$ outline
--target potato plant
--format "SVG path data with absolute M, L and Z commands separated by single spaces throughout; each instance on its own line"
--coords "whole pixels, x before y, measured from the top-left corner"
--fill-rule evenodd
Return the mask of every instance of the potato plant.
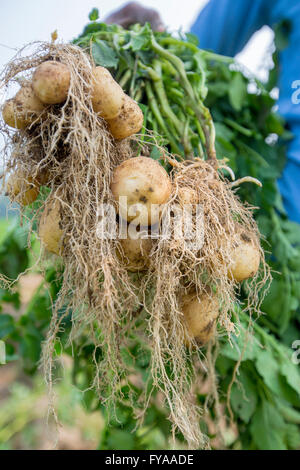
M 194 36 L 188 35 L 176 39 L 167 33 L 152 34 L 148 26 L 136 26 L 129 31 L 92 21 L 75 43 L 91 51 L 96 66 L 107 67 L 126 93 L 140 103 L 144 116 L 143 139 L 151 145 L 146 129 L 151 130 L 159 142 L 152 146 L 150 158 L 162 161 L 161 144 L 180 157 L 201 157 L 205 152 L 209 158 L 214 151 L 203 131 L 211 121 L 201 103 L 192 99 L 196 95 L 202 97 L 212 113 L 216 130 L 216 151 L 219 158 L 226 158 L 238 176 L 250 175 L 264 183 L 261 190 L 250 184 L 243 185 L 239 191 L 245 201 L 262 208 L 257 217 L 260 229 L 271 246 L 269 262 L 282 275 L 276 274 L 270 292 L 263 302 L 263 311 L 267 314 L 254 321 L 236 304 L 232 316 L 239 328 L 239 335 L 231 334 L 232 345 L 223 337 L 215 371 L 227 417 L 238 424 L 239 433 L 233 439 L 224 432 L 223 438 L 227 447 L 252 449 L 297 448 L 299 444 L 300 377 L 298 368 L 291 362 L 290 340 L 299 332 L 295 314 L 299 304 L 299 249 L 296 243 L 300 228 L 287 220 L 276 184 L 284 163 L 284 147 L 271 143 L 270 136 L 277 135 L 284 143 L 289 136 L 281 121 L 272 111 L 273 101 L 268 90 L 256 80 L 240 72 L 231 60 L 198 49 Z M 16 353 L 23 357 L 27 370 L 34 372 L 46 326 L 50 319 L 50 292 L 55 302 L 60 288 L 54 268 L 50 268 L 42 285 L 27 310 L 16 323 L 8 314 L 1 317 L 4 327 L 2 336 L 11 349 L 11 359 Z M 116 410 L 112 417 L 91 389 L 85 393 L 86 403 L 90 409 L 100 409 L 115 426 L 101 437 L 100 448 L 110 448 L 113 434 L 125 448 L 159 448 L 159 444 L 144 439 L 138 431 L 125 438 L 135 425 L 132 402 L 137 412 L 143 389 L 135 380 L 123 386 Z M 133 334 L 130 350 L 126 348 L 121 349 L 122 360 L 151 388 L 153 378 L 150 374 L 151 356 L 146 344 Z M 94 374 L 91 358 L 94 342 L 83 332 L 80 345 L 76 345 L 74 365 L 74 382 L 79 388 L 87 389 Z M 144 421 L 167 437 L 170 429 L 165 417 L 166 410 L 161 410 L 155 391 Z M 60 331 L 55 353 L 60 354 L 62 348 L 71 353 L 67 341 L 71 326 L 71 313 L 58 310 L 61 316 Z M 220 412 L 218 397 L 214 396 L 216 403 L 210 409 L 211 418 L 217 419 Z M 240 299 L 241 307 L 249 296 L 249 285 L 243 284 Z M 183 305 L 188 320 L 191 309 L 197 311 L 197 300 L 187 308 Z M 19 347 L 24 343 L 22 329 L 26 332 L 27 327 L 29 332 L 24 334 L 29 349 Z M 198 393 L 199 404 L 205 404 L 205 394 Z M 249 84 L 256 87 L 256 93 L 249 93 Z M 41 317 L 40 304 L 48 306 Z M 212 325 L 214 329 L 215 312 L 212 308 Z M 244 273 L 235 275 L 241 279 L 249 275 Z M 254 334 L 248 342 L 249 327 Z M 97 347 L 97 354 L 101 358 L 103 351 Z M 208 421 L 205 432 L 211 434 Z M 177 439 L 182 440 L 183 436 L 178 432 Z M 199 122 L 205 122 L 205 127 L 199 126 Z M 255 247 L 255 241 L 250 241 L 251 247 Z M 255 270 L 256 260 L 250 270 Z M 108 387 L 107 396 L 112 392 Z M 231 270 L 234 277 L 234 266 Z

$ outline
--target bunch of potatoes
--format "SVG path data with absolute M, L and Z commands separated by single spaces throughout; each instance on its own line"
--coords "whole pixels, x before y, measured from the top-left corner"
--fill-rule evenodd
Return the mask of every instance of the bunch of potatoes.
M 119 217 L 133 224 L 137 223 L 146 231 L 135 232 L 132 238 L 129 232 L 126 239 L 120 241 L 121 248 L 120 257 L 129 271 L 133 272 L 144 271 L 149 269 L 152 246 L 152 239 L 143 237 L 143 233 L 147 233 L 149 226 L 159 223 L 161 212 L 161 205 L 165 204 L 170 198 L 172 193 L 172 183 L 167 171 L 156 161 L 147 157 L 136 157 L 125 161 L 115 169 L 111 187 L 112 193 L 118 205 Z M 188 346 L 192 337 L 200 345 L 206 344 L 215 334 L 215 325 L 220 311 L 219 298 L 208 288 L 199 298 L 196 291 L 191 291 L 181 299 L 181 307 L 188 334 L 185 341 Z M 231 264 L 228 268 L 228 277 L 237 282 L 241 282 L 255 275 L 259 269 L 260 261 L 259 241 L 248 236 L 242 228 L 237 225 L 235 238 L 232 242 Z M 189 187 L 182 187 L 178 189 L 177 201 L 181 207 L 187 205 L 194 206 L 199 202 L 197 192 Z M 126 196 L 126 204 L 122 204 L 122 197 Z
M 36 68 L 31 82 L 24 85 L 19 91 L 14 98 L 7 101 L 4 105 L 2 112 L 4 121 L 11 127 L 18 129 L 25 129 L 33 123 L 49 105 L 61 104 L 66 101 L 70 87 L 71 77 L 70 71 L 66 65 L 57 61 L 46 61 Z M 99 66 L 93 69 L 91 78 L 92 84 L 92 102 L 94 111 L 107 121 L 110 131 L 115 139 L 123 139 L 136 133 L 141 129 L 143 122 L 143 114 L 136 102 L 124 93 L 122 89 L 114 79 L 106 68 Z
M 172 183 L 167 171 L 156 161 L 147 157 L 137 157 L 128 159 L 114 169 L 111 190 L 118 207 L 119 216 L 125 221 L 134 223 L 137 219 L 139 226 L 148 231 L 149 226 L 160 222 L 161 208 L 172 196 Z M 3 109 L 3 119 L 8 125 L 18 129 L 25 129 L 33 123 L 49 105 L 62 103 L 67 99 L 71 77 L 68 67 L 60 62 L 48 61 L 38 66 L 34 73 L 32 82 L 23 86 L 14 98 L 6 102 Z M 93 91 L 92 102 L 94 111 L 107 121 L 109 130 L 115 139 L 123 139 L 136 133 L 141 129 L 143 122 L 143 114 L 137 103 L 124 93 L 119 84 L 115 82 L 109 71 L 102 67 L 95 67 L 92 74 Z M 194 290 L 181 299 L 183 317 L 189 336 L 185 339 L 188 345 L 191 337 L 200 344 L 205 344 L 214 334 L 216 321 L 219 315 L 220 306 L 217 296 L 211 292 L 206 291 L 199 297 Z M 240 282 L 252 276 L 257 272 L 260 262 L 260 255 L 257 241 L 248 237 L 241 231 L 237 230 L 236 239 L 233 244 L 232 263 L 228 270 L 228 276 Z M 140 272 L 149 269 L 151 252 L 153 246 L 152 239 L 133 236 L 129 232 L 127 238 L 120 241 L 119 257 L 129 272 Z M 60 203 L 56 200 L 46 206 L 40 221 L 39 235 L 47 250 L 60 256 L 63 250 L 60 207 Z M 7 187 L 7 193 L 14 196 L 23 195 L 20 203 L 24 205 L 32 203 L 37 197 L 40 185 L 45 184 L 46 175 L 42 175 L 34 180 L 17 173 L 10 177 Z M 197 192 L 190 188 L 180 188 L 178 192 L 179 205 L 198 204 Z M 122 196 L 127 198 L 126 204 L 122 205 Z
M 127 231 L 127 238 L 119 240 L 120 246 L 118 253 L 119 258 L 129 272 L 141 272 L 146 271 L 150 268 L 153 242 L 149 237 L 144 237 L 148 232 L 149 226 L 160 222 L 162 206 L 170 200 L 172 193 L 172 182 L 167 172 L 160 163 L 148 157 L 141 156 L 128 159 L 115 168 L 113 175 L 111 187 L 112 194 L 117 204 L 119 217 L 128 223 L 138 224 L 140 230 Z M 191 338 L 200 345 L 206 344 L 215 334 L 215 326 L 220 310 L 220 306 L 218 296 L 208 289 L 199 296 L 193 290 L 181 298 L 181 307 L 187 331 L 185 342 L 189 347 Z M 241 282 L 255 275 L 259 268 L 260 256 L 258 240 L 249 237 L 242 228 L 237 226 L 231 257 L 232 262 L 228 269 L 228 277 L 233 278 L 237 282 Z M 48 247 L 52 246 L 52 251 L 58 253 L 63 233 L 59 226 L 59 204 L 55 203 L 47 216 L 46 224 L 41 221 L 40 228 L 40 235 Z M 188 187 L 181 187 L 178 192 L 177 199 L 180 206 L 198 204 L 198 196 L 196 191 Z M 51 223 L 52 230 L 50 232 L 48 223 Z
M 2 110 L 3 119 L 7 125 L 15 129 L 24 130 L 28 128 L 38 120 L 43 118 L 43 113 L 47 113 L 47 107 L 64 103 L 67 99 L 71 81 L 71 74 L 67 65 L 57 61 L 45 61 L 36 68 L 31 82 L 26 82 L 14 97 L 6 101 Z M 124 139 L 136 133 L 143 127 L 143 114 L 138 104 L 125 93 L 106 68 L 99 66 L 93 69 L 91 78 L 92 84 L 92 94 L 91 98 L 94 112 L 106 120 L 109 129 L 114 138 L 118 140 Z M 39 193 L 39 187 L 47 182 L 45 172 L 34 179 L 29 175 L 17 170 L 9 179 L 7 183 L 7 194 L 23 206 L 30 204 L 35 201 Z

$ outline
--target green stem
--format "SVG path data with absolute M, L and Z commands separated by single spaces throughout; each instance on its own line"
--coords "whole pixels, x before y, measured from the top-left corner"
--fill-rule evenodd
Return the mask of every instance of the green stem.
M 163 38 L 161 39 L 160 40 L 160 44 L 167 45 L 173 45 L 179 47 L 186 48 L 184 49 L 189 49 L 196 53 L 197 52 L 199 52 L 199 48 L 195 45 L 189 42 L 188 42 L 174 38 Z
M 157 61 L 154 62 L 155 68 L 150 67 L 143 64 L 139 61 L 139 66 L 148 73 L 150 77 L 153 82 L 153 86 L 155 90 L 160 101 L 161 106 L 164 114 L 166 118 L 170 119 L 173 123 L 177 131 L 182 135 L 183 133 L 183 127 L 181 123 L 173 112 L 169 104 L 165 91 L 162 79 L 161 78 L 161 69 Z
M 203 148 L 200 142 L 198 142 L 197 145 L 198 150 L 199 158 L 204 159 L 204 153 Z
M 240 125 L 234 121 L 228 118 L 225 118 L 224 121 L 227 124 L 231 127 L 239 132 L 244 135 L 249 137 L 253 135 L 253 132 L 250 130 Z
M 172 148 L 176 153 L 180 154 L 181 152 L 175 141 L 169 131 L 161 114 L 153 91 L 150 82 L 146 81 L 146 92 L 150 108 L 157 122 L 167 137 L 170 143 Z
M 201 144 L 202 142 L 205 146 L 205 136 L 203 132 L 203 130 L 198 119 L 195 119 L 195 122 L 199 136 L 201 140 Z
M 203 129 L 206 141 L 206 148 L 208 160 L 216 160 L 215 141 L 215 131 L 212 119 L 209 111 L 203 104 L 195 93 L 192 86 L 187 77 L 182 61 L 173 54 L 159 45 L 156 41 L 153 35 L 152 36 L 151 41 L 153 49 L 160 55 L 171 62 L 178 71 L 180 81 L 186 92 L 189 104 L 199 120 Z
M 176 88 L 172 87 L 169 90 L 168 89 L 169 93 L 181 99 L 184 99 L 184 95 L 183 92 L 182 92 Z
M 132 74 L 131 70 L 129 68 L 124 74 L 120 80 L 118 81 L 120 86 L 122 87 L 120 88 L 125 88 L 126 85 L 131 78 Z
M 138 102 L 140 102 L 142 98 L 143 94 L 143 86 L 140 86 L 134 94 L 133 99 Z
M 155 80 L 153 84 L 155 90 L 160 101 L 161 106 L 166 118 L 170 119 L 173 123 L 176 129 L 181 136 L 184 132 L 184 127 L 177 117 L 174 113 L 170 106 L 165 90 L 161 76 L 161 64 L 157 61 L 153 61 L 154 69 L 157 74 L 160 78 L 159 80 Z
M 187 78 L 183 63 L 180 59 L 170 52 L 159 45 L 156 41 L 153 35 L 152 36 L 151 41 L 153 49 L 160 55 L 166 59 L 168 61 L 176 68 L 179 74 L 180 78 L 183 83 L 185 88 L 188 95 L 191 99 L 195 99 L 194 92 L 192 87 L 188 79 Z
M 139 63 L 140 67 L 147 72 L 153 83 L 153 86 L 160 101 L 160 103 L 163 113 L 168 120 L 172 132 L 179 141 L 180 137 L 177 135 L 177 131 L 182 137 L 183 131 L 183 127 L 180 122 L 174 114 L 169 105 L 164 88 L 163 83 L 158 72 L 151 67 L 146 66 L 140 62 Z
M 186 157 L 188 157 L 189 160 L 194 160 L 193 151 L 192 147 L 189 140 L 189 131 L 190 119 L 191 118 L 187 117 L 184 128 L 183 141 L 184 150 Z
M 134 94 L 134 90 L 136 77 L 138 62 L 137 58 L 136 58 L 134 66 L 134 68 L 131 80 L 130 89 L 130 93 L 129 91 L 130 96 L 133 96 Z
M 207 156 L 208 156 L 208 160 L 214 161 L 216 160 L 215 139 L 215 129 L 209 110 L 202 104 L 197 104 L 190 99 L 189 104 L 193 110 L 197 118 L 202 125 L 203 132 L 205 136 Z
M 160 44 L 167 45 L 173 45 L 179 47 L 192 50 L 195 54 L 200 52 L 206 59 L 214 60 L 225 63 L 233 63 L 234 59 L 231 57 L 221 55 L 208 51 L 201 49 L 200 49 L 195 45 L 189 42 L 176 39 L 177 38 L 164 38 L 160 39 Z
M 161 63 L 162 67 L 163 70 L 169 74 L 175 77 L 179 76 L 178 75 L 178 72 L 176 70 L 169 61 L 162 59 Z

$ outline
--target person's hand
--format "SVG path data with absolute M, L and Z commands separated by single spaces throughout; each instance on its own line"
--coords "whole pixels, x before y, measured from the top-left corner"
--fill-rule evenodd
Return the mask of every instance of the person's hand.
M 104 21 L 108 24 L 116 24 L 120 25 L 126 29 L 131 25 L 137 23 L 144 25 L 148 21 L 154 31 L 164 31 L 165 27 L 159 13 L 154 9 L 145 7 L 136 2 L 129 2 L 125 6 L 109 15 Z

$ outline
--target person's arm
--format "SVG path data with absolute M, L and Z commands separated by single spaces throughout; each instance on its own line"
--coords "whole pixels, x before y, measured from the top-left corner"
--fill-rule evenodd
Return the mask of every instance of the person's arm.
M 209 2 L 200 13 L 190 31 L 198 37 L 200 48 L 209 49 L 217 53 L 229 56 L 233 56 L 240 52 L 253 34 L 263 26 L 269 24 L 270 20 L 270 10 L 272 6 L 271 0 L 210 0 Z

